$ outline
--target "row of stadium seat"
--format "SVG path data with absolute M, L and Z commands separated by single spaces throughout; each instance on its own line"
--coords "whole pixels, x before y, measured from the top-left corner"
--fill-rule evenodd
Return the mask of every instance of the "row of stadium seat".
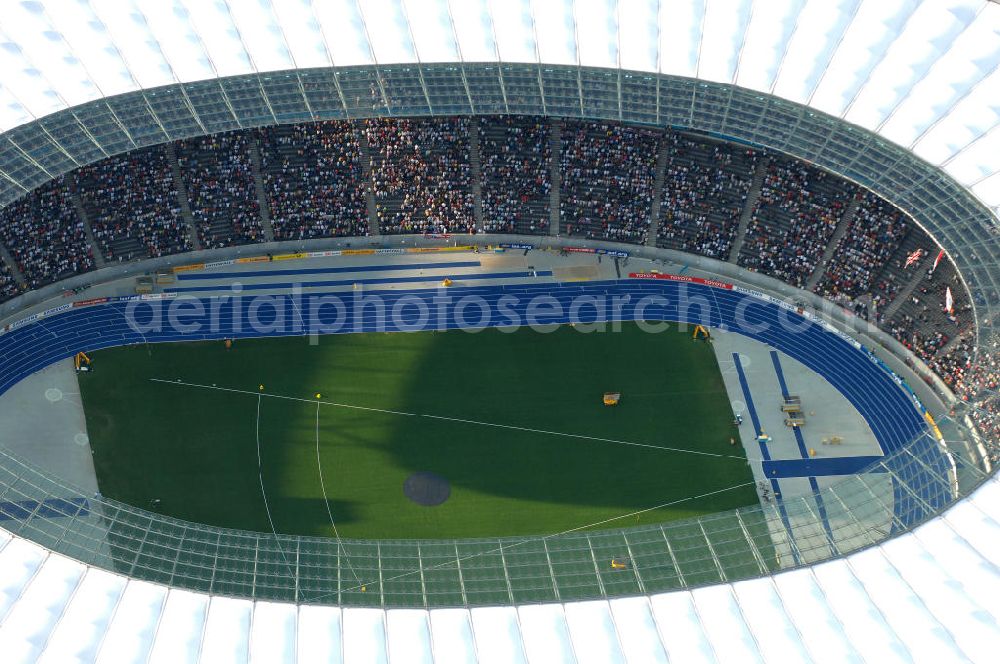
M 104 261 L 126 261 L 186 251 L 193 247 L 192 227 L 201 246 L 216 247 L 263 241 L 267 237 L 258 200 L 264 202 L 275 240 L 368 235 L 371 210 L 382 233 L 465 232 L 475 228 L 473 172 L 478 169 L 485 231 L 548 234 L 553 181 L 559 194 L 561 233 L 641 245 L 646 243 L 656 199 L 656 245 L 727 260 L 804 287 L 813 275 L 814 289 L 880 324 L 924 360 L 944 369 L 961 364 L 948 358 L 957 338 L 971 330 L 970 305 L 950 260 L 913 287 L 939 249 L 932 239 L 897 209 L 845 181 L 779 155 L 674 131 L 602 123 L 515 117 L 485 117 L 473 122 L 465 118 L 405 119 L 310 123 L 241 131 L 149 148 L 101 161 L 37 189 L 0 212 L 0 238 L 26 282 L 20 286 L 5 264 L 0 271 L 0 299 L 97 267 L 86 226 Z M 737 256 L 732 256 L 741 215 L 748 227 Z M 945 288 L 952 288 L 955 313 L 944 313 Z M 176 190 L 187 192 L 188 222 Z M 829 263 L 820 264 L 829 249 Z

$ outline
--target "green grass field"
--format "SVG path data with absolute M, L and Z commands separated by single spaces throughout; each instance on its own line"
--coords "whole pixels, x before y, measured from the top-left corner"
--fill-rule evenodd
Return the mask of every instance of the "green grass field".
M 269 532 L 268 508 L 278 533 L 331 536 L 331 512 L 341 536 L 353 538 L 448 538 L 554 533 L 602 522 L 597 528 L 618 528 L 689 517 L 757 503 L 752 476 L 739 446 L 733 447 L 730 405 L 711 346 L 674 329 L 660 334 L 645 334 L 634 324 L 624 324 L 621 333 L 581 333 L 567 326 L 545 335 L 531 330 L 340 335 L 321 338 L 317 347 L 300 338 L 240 340 L 229 351 L 219 342 L 124 347 L 93 353 L 94 371 L 80 380 L 100 489 L 105 496 L 146 508 L 156 499 L 163 514 L 212 525 Z M 435 508 L 417 505 L 403 495 L 404 480 L 418 470 L 444 476 L 451 484 L 451 498 Z M 622 403 L 613 409 L 600 405 L 603 391 L 622 391 Z M 630 445 L 621 442 L 687 449 L 724 456 L 708 456 Z M 245 391 L 233 392 L 158 382 L 149 379 L 187 382 Z M 623 519 L 614 517 L 660 505 L 664 507 Z

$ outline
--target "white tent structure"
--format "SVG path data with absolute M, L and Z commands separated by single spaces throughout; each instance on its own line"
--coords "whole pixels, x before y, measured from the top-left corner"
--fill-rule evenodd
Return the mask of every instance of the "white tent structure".
M 943 242 L 979 300 L 977 321 L 992 324 L 997 306 L 993 233 L 1000 208 L 1000 5 L 982 0 L 26 0 L 0 5 L 0 205 L 80 165 L 143 145 L 227 129 L 315 118 L 405 114 L 515 112 L 607 118 L 716 131 L 805 156 L 896 200 Z M 222 597 L 132 579 L 79 562 L 0 528 L 0 659 L 5 662 L 597 662 L 993 662 L 1000 640 L 1000 486 L 994 477 L 961 502 L 916 529 L 842 558 L 757 579 L 634 598 L 515 606 L 427 609 L 335 607 Z

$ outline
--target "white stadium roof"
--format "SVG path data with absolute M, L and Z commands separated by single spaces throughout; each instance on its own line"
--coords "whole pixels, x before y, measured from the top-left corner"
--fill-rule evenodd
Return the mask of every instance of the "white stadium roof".
M 381 609 L 300 605 L 216 597 L 132 579 L 87 566 L 0 531 L 0 649 L 5 663 L 148 662 L 159 664 L 300 663 L 573 663 L 830 662 L 927 663 L 995 662 L 1000 635 L 1000 571 L 994 557 L 1000 546 L 1000 482 L 993 478 L 947 513 L 904 535 L 844 558 L 763 578 L 649 596 L 596 601 L 462 609 Z
M 27 0 L 4 3 L 0 24 L 0 132 L 93 99 L 176 83 L 297 68 L 405 63 L 470 62 L 541 63 L 615 68 L 669 74 L 739 85 L 807 105 L 876 132 L 942 168 L 996 211 L 1000 200 L 1000 5 L 982 0 L 142 0 Z
M 174 84 L 282 70 L 410 63 L 476 62 L 533 63 L 655 72 L 735 85 L 794 101 L 873 131 L 947 172 L 995 213 L 1000 212 L 1000 5 L 984 0 L 24 0 L 0 4 L 0 133 L 94 100 Z M 0 651 L 3 662 L 483 662 L 912 662 L 995 661 L 1000 632 L 1000 484 L 995 477 L 947 512 L 914 530 L 844 558 L 764 578 L 645 597 L 590 602 L 467 609 L 374 609 L 285 604 L 210 596 L 118 576 L 56 554 L 0 528 Z

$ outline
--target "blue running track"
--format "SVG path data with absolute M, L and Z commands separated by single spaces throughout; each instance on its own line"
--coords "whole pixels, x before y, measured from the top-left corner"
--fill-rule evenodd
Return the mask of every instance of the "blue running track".
M 729 329 L 774 347 L 825 378 L 848 399 L 870 426 L 882 449 L 889 454 L 904 447 L 928 429 L 922 415 L 892 377 L 846 340 L 774 304 L 732 291 L 682 282 L 634 279 L 575 283 L 533 283 L 406 290 L 328 293 L 268 296 L 267 300 L 278 306 L 264 306 L 254 297 L 228 297 L 187 300 L 180 316 L 186 326 L 200 325 L 199 332 L 185 333 L 165 325 L 142 334 L 133 329 L 124 315 L 130 310 L 137 325 L 150 325 L 158 318 L 166 321 L 170 300 L 135 303 L 120 302 L 77 308 L 19 327 L 0 337 L 0 394 L 30 374 L 78 352 L 131 344 L 214 339 L 304 335 L 306 320 L 325 326 L 324 333 L 338 333 L 457 328 L 455 301 L 465 296 L 477 297 L 482 306 L 462 306 L 467 326 L 474 317 L 476 327 L 510 325 L 514 316 L 525 322 L 531 300 L 538 323 L 593 322 L 608 319 L 685 322 Z M 927 486 L 927 491 L 912 491 L 897 484 L 896 511 L 902 525 L 924 518 L 927 510 L 943 507 L 939 484 L 946 475 L 948 461 L 928 435 L 908 447 L 917 462 L 900 463 L 892 469 L 905 477 L 907 486 Z M 593 302 L 617 302 L 619 307 L 598 313 L 593 306 L 578 306 L 578 316 L 570 319 L 571 304 L 583 295 Z M 248 325 L 252 313 L 260 323 L 257 330 Z M 799 332 L 787 332 L 789 324 L 798 326 Z M 679 301 L 699 306 L 678 306 Z
M 817 509 L 826 532 L 829 544 L 834 555 L 838 553 L 834 543 L 834 537 L 830 525 L 824 501 L 814 474 L 810 475 L 808 481 L 817 505 Z M 780 361 L 778 353 L 772 349 L 770 355 L 783 397 L 787 398 L 789 394 Z M 801 459 L 808 460 L 809 457 L 800 427 L 791 427 L 793 432 Z M 772 475 L 777 474 L 777 470 L 772 466 L 771 471 Z
M 733 360 L 754 430 L 754 434 L 759 444 L 762 458 L 765 462 L 770 461 L 770 454 L 766 443 L 760 440 L 761 435 L 763 432 L 740 358 L 739 353 L 733 352 Z M 782 501 L 782 495 L 777 479 L 769 477 L 769 481 L 777 506 L 780 516 L 787 531 L 790 535 L 793 531 L 785 506 Z M 792 556 L 796 564 L 801 564 L 801 558 L 794 537 L 790 536 L 788 540 Z

